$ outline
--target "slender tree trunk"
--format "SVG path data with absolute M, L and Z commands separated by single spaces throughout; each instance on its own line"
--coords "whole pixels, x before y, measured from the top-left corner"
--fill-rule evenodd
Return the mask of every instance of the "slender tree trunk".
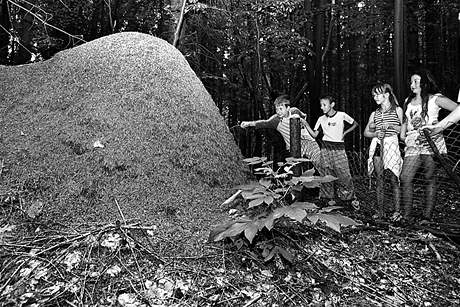
M 103 5 L 105 5 L 103 0 L 94 0 L 93 3 L 93 10 L 90 22 L 89 29 L 89 39 L 87 40 L 92 40 L 98 37 L 99 36 L 101 23 L 100 17 L 102 13 L 100 12 L 103 11 Z
M 9 12 L 8 7 L 7 0 L 0 0 L 0 64 L 8 64 L 8 58 L 9 50 L 8 52 L 10 41 L 10 36 L 8 32 L 11 28 Z
M 323 64 L 322 60 L 323 48 L 323 43 L 325 24 L 324 20 L 325 16 L 324 9 L 326 4 L 326 0 L 315 0 L 317 12 L 315 18 L 315 33 L 314 46 L 315 52 L 314 75 L 312 97 L 313 101 L 312 108 L 312 113 L 317 117 L 321 114 L 319 104 L 319 98 L 322 93 L 323 89 Z
M 186 3 L 187 3 L 187 0 L 182 0 L 182 3 L 180 13 L 176 24 L 176 28 L 174 33 L 173 46 L 177 48 L 178 48 L 179 43 L 182 32 L 183 26 L 185 21 L 184 19 Z
M 163 15 L 160 21 L 160 36 L 167 41 L 172 44 L 174 43 L 174 39 L 177 26 L 179 22 L 182 7 L 185 0 L 167 0 L 163 2 L 163 6 L 169 6 L 170 8 L 171 17 L 164 17 Z
M 32 40 L 32 34 L 31 29 L 32 31 L 33 21 L 34 17 L 26 11 L 25 14 L 20 21 L 15 27 L 18 33 L 19 38 L 19 42 L 17 51 L 14 55 L 13 59 L 13 63 L 17 65 L 27 63 L 31 60 Z M 32 4 L 24 3 L 24 7 L 29 10 L 32 8 Z
M 401 102 L 405 96 L 406 84 L 405 69 L 406 65 L 405 56 L 406 58 L 405 51 L 404 18 L 404 5 L 403 0 L 395 0 L 395 27 L 394 31 L 395 35 L 394 44 L 394 53 L 395 75 L 395 91 L 398 98 Z
M 316 115 L 317 112 L 313 112 L 315 102 L 317 105 L 317 100 L 314 99 L 316 94 L 313 89 L 314 85 L 314 60 L 311 55 L 307 54 L 306 57 L 307 74 L 306 78 L 308 83 L 309 93 L 308 107 L 307 112 L 310 118 L 313 113 Z M 305 12 L 305 19 L 307 20 L 306 24 L 305 35 L 307 39 L 312 43 L 314 39 L 313 36 L 313 23 L 311 22 L 313 17 L 312 6 L 312 0 L 304 0 Z

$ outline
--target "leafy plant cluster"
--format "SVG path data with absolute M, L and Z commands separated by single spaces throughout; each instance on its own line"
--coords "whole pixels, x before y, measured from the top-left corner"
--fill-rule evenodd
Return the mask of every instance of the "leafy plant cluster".
M 276 231 L 280 224 L 288 225 L 292 223 L 297 223 L 305 227 L 319 227 L 326 226 L 337 232 L 341 232 L 341 227 L 359 225 L 356 221 L 335 211 L 343 207 L 329 203 L 323 208 L 312 202 L 301 201 L 294 195 L 299 195 L 303 188 L 309 189 L 318 188 L 322 183 L 331 182 L 338 179 L 329 175 L 316 177 L 314 169 L 307 170 L 298 177 L 294 176 L 293 167 L 299 167 L 306 159 L 288 158 L 285 163 L 280 163 L 278 169 L 273 169 L 273 162 L 268 160 L 264 157 L 255 157 L 242 160 L 254 168 L 254 175 L 261 177 L 258 181 L 236 187 L 238 191 L 225 201 L 222 205 L 239 205 L 243 212 L 238 213 L 237 209 L 231 209 L 229 213 L 233 215 L 233 220 L 217 227 L 211 231 L 209 239 L 212 242 L 218 242 L 229 238 L 239 250 L 244 246 L 249 247 L 255 246 L 262 251 L 262 256 L 265 262 L 270 261 L 277 254 L 289 262 L 292 262 L 292 255 L 283 247 L 277 244 L 277 240 L 272 239 L 277 235 Z

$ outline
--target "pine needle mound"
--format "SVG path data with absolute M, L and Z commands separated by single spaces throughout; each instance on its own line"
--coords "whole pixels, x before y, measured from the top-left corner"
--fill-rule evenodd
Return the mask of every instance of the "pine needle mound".
M 122 220 L 120 210 L 124 217 L 162 226 L 180 225 L 181 229 L 198 233 L 219 219 L 218 205 L 229 195 L 231 187 L 244 181 L 247 174 L 241 162 L 241 154 L 210 96 L 181 53 L 163 40 L 142 33 L 126 32 L 104 37 L 58 54 L 48 61 L 15 67 L 0 66 L 0 115 L 0 158 L 4 164 L 1 176 L 2 192 L 13 189 L 25 191 L 25 206 L 38 201 L 44 203 L 43 216 L 62 222 L 102 222 Z

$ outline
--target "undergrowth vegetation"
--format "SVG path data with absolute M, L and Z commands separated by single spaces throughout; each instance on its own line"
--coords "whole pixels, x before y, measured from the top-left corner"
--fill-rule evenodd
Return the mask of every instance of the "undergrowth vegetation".
M 319 227 L 323 224 L 339 233 L 342 226 L 357 226 L 357 222 L 335 211 L 343 208 L 339 206 L 327 206 L 322 208 L 312 202 L 302 201 L 299 197 L 304 189 L 320 188 L 321 183 L 334 181 L 338 178 L 330 176 L 315 176 L 315 170 L 311 169 L 304 172 L 299 176 L 294 177 L 293 167 L 301 167 L 302 162 L 309 162 L 305 158 L 288 158 L 286 162 L 277 164 L 277 170 L 273 166 L 273 161 L 269 161 L 264 157 L 255 157 L 242 160 L 251 166 L 260 165 L 254 169 L 255 174 L 262 177 L 256 182 L 236 187 L 238 191 L 224 202 L 224 206 L 237 203 L 239 210 L 232 209 L 233 220 L 217 227 L 210 234 L 209 241 L 216 242 L 228 238 L 239 248 L 245 246 L 249 248 L 258 234 L 256 247 L 261 250 L 265 262 L 273 259 L 277 254 L 291 263 L 293 257 L 286 249 L 273 243 L 273 239 L 276 233 L 277 224 L 300 223 L 306 227 Z
M 313 171 L 306 171 L 299 177 L 293 177 L 291 172 L 302 160 L 290 160 L 275 171 L 264 158 L 253 158 L 245 161 L 253 166 L 258 181 L 237 187 L 237 191 L 216 211 L 228 212 L 231 220 L 213 229 L 208 239 L 202 238 L 200 246 L 195 246 L 195 254 L 188 253 L 191 242 L 176 230 L 181 225 L 165 224 L 143 224 L 139 221 L 126 219 L 121 207 L 117 204 L 119 218 L 112 223 L 60 224 L 47 219 L 40 213 L 44 206 L 38 202 L 26 207 L 21 195 L 30 192 L 13 190 L 0 193 L 0 306 L 120 306 L 127 307 L 168 306 L 428 306 L 458 306 L 460 302 L 460 257 L 459 244 L 424 229 L 406 229 L 389 225 L 373 225 L 365 222 L 370 204 L 361 204 L 361 210 L 343 210 L 340 206 L 318 203 L 314 193 L 308 201 L 299 200 L 300 192 L 317 188 L 323 181 L 335 179 L 314 176 Z

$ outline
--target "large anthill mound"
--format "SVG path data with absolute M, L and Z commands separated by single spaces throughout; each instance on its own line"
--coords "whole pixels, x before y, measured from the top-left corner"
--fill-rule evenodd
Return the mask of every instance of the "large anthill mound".
M 44 203 L 43 215 L 62 221 L 84 222 L 89 221 L 104 222 L 120 219 L 116 202 L 127 219 L 137 219 L 154 224 L 172 220 L 181 223 L 188 220 L 198 228 L 215 218 L 217 205 L 228 195 L 228 188 L 243 181 L 246 176 L 240 154 L 212 99 L 179 51 L 161 39 L 138 33 L 120 33 L 99 39 L 60 53 L 48 61 L 16 67 L 0 67 L 0 115 L 0 159 L 4 163 L 1 180 L 2 192 L 13 189 L 27 191 L 26 205 L 38 200 Z

